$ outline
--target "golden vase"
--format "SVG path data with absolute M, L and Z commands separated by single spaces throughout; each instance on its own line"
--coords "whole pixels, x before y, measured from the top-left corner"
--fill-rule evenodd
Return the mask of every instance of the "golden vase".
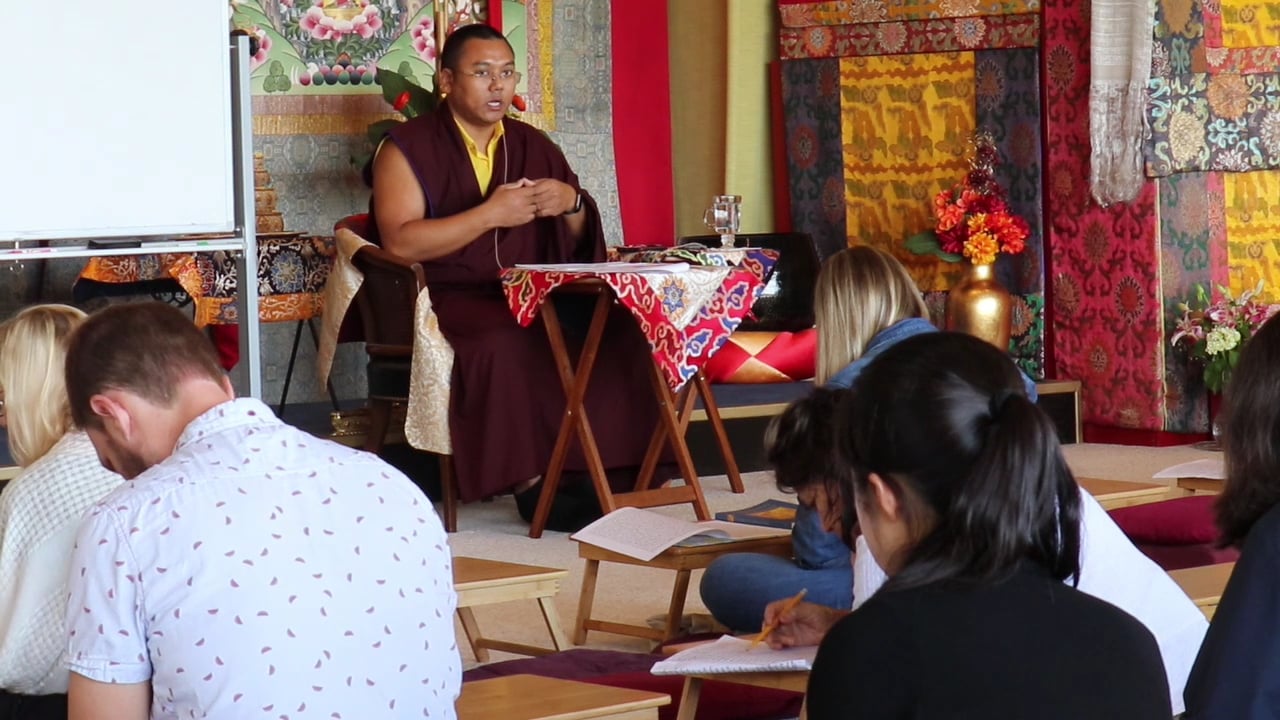
M 1009 292 L 995 277 L 993 264 L 972 265 L 967 275 L 949 292 L 946 309 L 946 326 L 948 330 L 966 333 L 986 341 L 1003 351 L 1008 352 L 1011 332 L 1012 310 L 1012 298 Z

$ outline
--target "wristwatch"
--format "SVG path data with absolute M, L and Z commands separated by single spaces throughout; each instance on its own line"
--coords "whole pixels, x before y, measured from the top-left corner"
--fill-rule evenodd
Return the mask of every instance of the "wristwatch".
M 567 215 L 573 215 L 582 211 L 583 207 L 583 202 L 581 193 L 577 193 L 573 209 L 562 214 Z

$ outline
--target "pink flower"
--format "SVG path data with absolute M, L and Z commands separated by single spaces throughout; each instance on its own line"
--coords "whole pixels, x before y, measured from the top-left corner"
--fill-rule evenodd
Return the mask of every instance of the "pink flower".
M 268 58 L 272 43 L 270 38 L 259 26 L 254 26 L 251 32 L 258 38 L 259 45 L 258 50 L 250 59 L 251 69 L 255 69 L 263 64 Z
M 295 0 L 280 0 L 280 3 L 283 8 L 292 8 L 295 4 Z
M 434 62 L 437 56 L 434 21 L 430 18 L 424 18 L 411 30 L 412 44 L 414 49 L 424 61 Z
M 370 4 L 365 6 L 360 15 L 356 16 L 352 21 L 355 32 L 363 38 L 367 39 L 371 37 L 381 28 L 383 24 L 378 7 Z

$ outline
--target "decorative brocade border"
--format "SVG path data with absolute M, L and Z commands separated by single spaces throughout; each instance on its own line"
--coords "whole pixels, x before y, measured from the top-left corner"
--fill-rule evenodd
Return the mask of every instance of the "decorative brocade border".
M 1033 14 L 946 18 L 835 25 L 818 25 L 803 27 L 785 27 L 780 30 L 780 55 L 782 59 L 821 58 L 966 51 L 980 49 L 1003 49 L 1038 47 L 1040 40 L 1040 16 Z

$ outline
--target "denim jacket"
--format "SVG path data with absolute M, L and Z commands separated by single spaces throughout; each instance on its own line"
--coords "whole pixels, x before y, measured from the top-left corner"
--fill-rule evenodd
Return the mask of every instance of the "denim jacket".
M 928 320 L 921 318 L 909 318 L 900 321 L 880 331 L 873 336 L 862 356 L 843 368 L 828 379 L 826 386 L 834 388 L 849 388 L 857 378 L 876 357 L 890 347 L 907 338 L 938 330 Z M 1020 370 L 1027 396 L 1034 402 L 1039 397 L 1034 380 Z

